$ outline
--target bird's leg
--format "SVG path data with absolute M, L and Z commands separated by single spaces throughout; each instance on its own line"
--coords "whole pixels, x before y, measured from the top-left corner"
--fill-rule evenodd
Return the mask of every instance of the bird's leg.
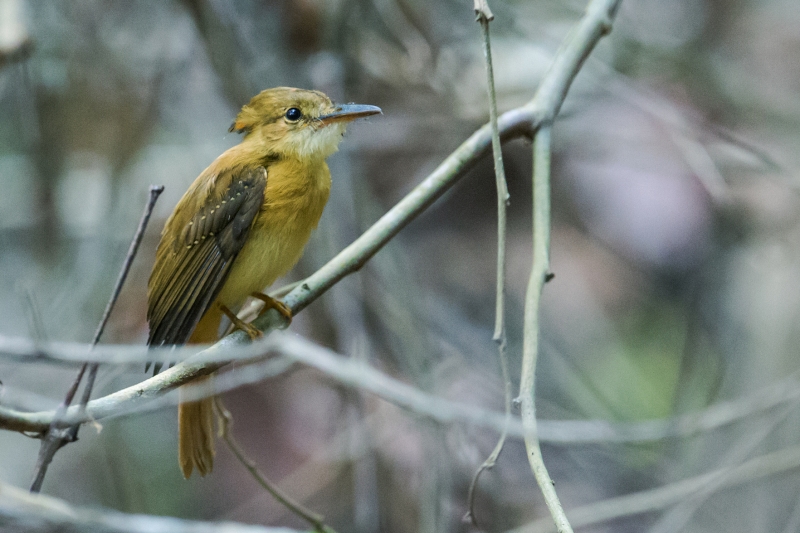
M 251 296 L 264 302 L 264 306 L 260 311 L 258 316 L 260 316 L 270 309 L 275 309 L 291 323 L 293 316 L 291 309 L 281 301 L 261 292 L 252 292 Z
M 263 337 L 263 333 L 254 326 L 252 324 L 244 322 L 237 317 L 229 308 L 222 304 L 219 304 L 219 307 L 224 314 L 229 318 L 234 327 L 234 330 L 239 329 L 245 332 L 249 336 L 252 341 Z

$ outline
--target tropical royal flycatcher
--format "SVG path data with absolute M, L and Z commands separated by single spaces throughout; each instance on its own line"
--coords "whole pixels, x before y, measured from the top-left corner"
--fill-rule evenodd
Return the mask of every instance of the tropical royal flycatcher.
M 292 314 L 286 306 L 261 292 L 289 270 L 300 258 L 312 231 L 317 225 L 329 196 L 331 175 L 325 159 L 337 150 L 347 124 L 355 119 L 381 113 L 380 107 L 365 105 L 337 105 L 321 92 L 282 87 L 262 91 L 242 108 L 229 130 L 244 134 L 242 142 L 226 151 L 198 176 L 178 203 L 163 229 L 148 287 L 149 346 L 159 346 L 192 343 L 211 343 L 217 340 L 223 314 L 253 338 L 260 336 L 258 329 L 237 319 L 235 313 L 249 296 L 265 300 L 266 308 L 273 307 L 290 319 Z M 212 470 L 214 454 L 213 398 L 179 403 L 179 464 L 187 479 L 195 468 L 203 476 Z

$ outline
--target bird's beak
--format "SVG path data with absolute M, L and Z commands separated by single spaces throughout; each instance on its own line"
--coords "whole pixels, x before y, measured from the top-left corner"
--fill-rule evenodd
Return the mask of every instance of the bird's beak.
M 328 114 L 320 116 L 318 119 L 324 126 L 335 122 L 349 122 L 356 119 L 378 114 L 382 114 L 382 110 L 378 106 L 353 104 L 337 105 L 336 110 Z

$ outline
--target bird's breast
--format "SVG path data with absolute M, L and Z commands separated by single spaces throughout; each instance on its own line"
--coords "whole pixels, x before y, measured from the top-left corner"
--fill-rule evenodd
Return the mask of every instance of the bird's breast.
M 288 272 L 300 258 L 312 232 L 317 226 L 329 196 L 330 186 L 330 173 L 324 161 L 314 164 L 302 164 L 294 160 L 284 160 L 273 163 L 267 170 L 267 184 L 264 203 L 251 228 L 244 246 L 235 260 L 229 276 L 217 300 L 231 308 L 238 308 L 253 291 L 263 291 L 279 277 Z

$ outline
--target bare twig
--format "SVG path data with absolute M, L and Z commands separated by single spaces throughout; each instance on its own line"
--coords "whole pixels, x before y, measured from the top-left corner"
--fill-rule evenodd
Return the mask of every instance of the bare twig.
M 31 494 L 19 488 L 0 482 L 0 531 L 23 531 L 29 533 L 51 533 L 55 531 L 62 533 L 146 533 L 159 532 L 184 533 L 300 533 L 295 530 L 284 528 L 276 528 L 229 522 L 206 522 L 186 520 L 170 517 L 123 513 L 115 511 L 74 507 L 63 500 L 40 494 Z
M 111 295 L 92 341 L 92 347 L 98 344 L 127 277 L 131 266 L 137 253 L 157 200 L 164 190 L 164 186 L 156 186 L 152 185 L 149 191 L 150 195 L 135 234 L 128 250 L 127 254 Z M 90 398 L 99 364 L 93 363 L 89 368 L 86 385 L 83 392 L 80 405 L 82 410 L 84 410 Z M 73 438 L 77 437 L 78 425 L 71 428 Z
M 64 419 L 68 408 L 72 402 L 87 367 L 84 363 L 69 389 L 64 399 L 59 405 L 55 413 L 51 420 L 41 443 L 30 491 L 36 493 L 40 491 L 47 469 L 54 455 L 60 447 L 64 445 L 68 436 L 68 429 L 59 427 L 59 421 Z
M 545 75 L 534 99 L 541 98 L 550 104 L 546 107 L 552 113 L 541 125 L 534 139 L 533 208 L 533 264 L 525 299 L 523 354 L 519 399 L 522 421 L 525 432 L 524 439 L 529 463 L 559 533 L 571 533 L 572 529 L 562 507 L 542 458 L 535 415 L 535 375 L 539 338 L 539 310 L 541 293 L 544 285 L 552 276 L 549 271 L 550 219 L 550 178 L 551 132 L 552 123 L 560 110 L 572 80 L 590 51 L 592 47 L 574 46 L 581 42 L 596 42 L 611 30 L 611 24 L 619 5 L 619 0 L 592 0 L 587 7 L 586 14 L 562 46 L 548 72 L 563 68 L 567 64 L 572 65 L 570 78 L 563 78 Z
M 109 317 L 118 298 L 128 274 L 133 261 L 136 255 L 156 202 L 161 194 L 164 190 L 164 186 L 151 185 L 149 191 L 150 196 L 146 205 L 138 226 L 128 250 L 127 254 L 111 295 L 95 333 L 93 338 L 92 345 L 96 345 L 99 341 L 107 324 Z
M 506 417 L 506 424 L 493 450 L 474 475 L 468 491 L 468 510 L 464 518 L 477 527 L 478 525 L 474 509 L 475 490 L 482 472 L 493 468 L 503 449 L 507 434 L 507 428 L 511 418 L 512 388 L 506 351 L 507 343 L 505 320 L 505 278 L 506 262 L 505 258 L 506 238 L 506 209 L 509 201 L 509 197 L 502 156 L 502 149 L 497 120 L 497 109 L 489 28 L 489 22 L 494 18 L 486 0 L 475 0 L 476 17 L 482 29 L 490 115 L 490 123 L 492 131 L 492 147 L 496 180 L 498 225 L 496 290 L 495 322 L 493 340 L 497 343 L 499 360 L 504 384 L 504 405 Z
M 797 402 L 793 402 L 769 418 L 766 423 L 751 433 L 747 434 L 728 450 L 724 453 L 720 460 L 721 470 L 718 475 L 711 479 L 689 499 L 684 500 L 664 514 L 649 530 L 653 533 L 673 533 L 684 530 L 694 513 L 714 494 L 726 483 L 731 474 L 730 469 L 736 465 L 740 464 L 791 414 L 796 412 Z
M 533 264 L 525 299 L 523 354 L 519 399 L 522 421 L 525 432 L 524 439 L 529 463 L 559 533 L 571 533 L 572 529 L 567 519 L 542 458 L 535 415 L 535 373 L 538 354 L 539 332 L 539 312 L 542 290 L 549 273 L 550 221 L 550 182 L 551 126 L 543 126 L 538 132 L 534 141 L 533 160 L 534 164 L 533 191 Z
M 354 242 L 290 293 L 284 301 L 295 314 L 344 277 L 356 271 L 406 225 L 442 195 L 486 153 L 491 141 L 491 127 L 485 125 L 472 135 L 402 200 Z M 542 123 L 550 123 L 560 108 L 567 90 L 584 61 L 601 37 L 607 33 L 620 0 L 591 0 L 585 15 L 568 37 L 556 55 L 534 98 L 525 106 L 506 112 L 497 119 L 501 139 L 532 136 Z M 127 412 L 178 386 L 219 369 L 228 351 L 249 342 L 247 335 L 239 330 L 227 336 L 192 360 L 183 362 L 164 372 L 137 385 L 89 403 L 86 416 L 81 417 L 77 411 L 68 411 L 67 421 L 85 421 L 89 415 L 94 418 Z M 5 427 L 19 431 L 38 431 L 43 422 L 52 423 L 54 413 L 23 413 L 0 406 L 0 419 Z M 284 324 L 282 316 L 273 309 L 255 321 L 254 325 L 264 331 L 272 330 Z M 342 375 L 341 368 L 335 365 L 331 369 Z M 425 406 L 419 406 L 422 413 L 426 412 Z
M 228 346 L 223 350 L 211 348 L 203 352 L 203 361 L 226 360 L 235 354 L 241 360 L 270 352 L 279 352 L 297 361 L 314 367 L 344 385 L 369 391 L 390 402 L 442 423 L 460 422 L 501 432 L 504 425 L 504 414 L 452 402 L 423 392 L 364 364 L 354 362 L 312 342 L 299 337 L 277 334 L 247 346 Z M 602 443 L 647 443 L 669 438 L 681 438 L 722 428 L 800 399 L 800 387 L 796 377 L 790 377 L 741 398 L 716 404 L 704 410 L 672 418 L 632 423 L 617 423 L 600 420 L 562 421 L 546 420 L 537 422 L 539 441 L 562 445 Z M 164 394 L 175 388 L 176 372 L 187 373 L 186 365 L 177 365 L 167 371 L 138 384 L 90 402 L 83 416 L 77 407 L 71 408 L 62 419 L 65 425 L 146 411 L 177 403 L 177 398 L 166 400 Z M 55 412 L 26 412 L 0 405 L 0 428 L 20 432 L 43 433 L 52 422 Z M 236 376 L 219 376 L 212 391 L 207 386 L 198 393 L 197 399 L 272 376 L 284 371 L 280 365 L 275 369 L 271 364 L 262 370 L 241 372 Z M 508 435 L 522 437 L 521 421 L 512 416 Z M 85 349 L 85 345 L 60 343 L 66 356 L 71 359 L 80 347 Z M 97 351 L 112 358 L 113 352 L 105 353 L 109 345 L 99 345 Z M 143 362 L 143 357 L 126 357 L 127 361 Z M 141 349 L 131 350 L 131 356 L 139 356 Z M 117 346 L 123 353 L 132 347 Z M 29 339 L 25 347 L 34 347 Z
M 574 508 L 569 512 L 571 521 L 576 528 L 590 526 L 615 519 L 668 508 L 685 500 L 719 479 L 723 480 L 714 490 L 721 490 L 771 476 L 794 469 L 800 468 L 800 446 L 778 451 L 749 460 L 737 466 L 721 468 L 717 470 L 651 489 L 608 499 Z M 555 530 L 553 522 L 547 518 L 542 518 L 508 533 L 548 533 Z
M 35 469 L 30 491 L 35 493 L 40 491 L 48 467 L 57 451 L 67 443 L 75 441 L 80 425 L 75 424 L 67 428 L 62 428 L 58 426 L 74 398 L 76 392 L 88 367 L 89 371 L 80 404 L 80 410 L 84 412 L 90 397 L 99 363 L 91 363 L 85 362 L 80 369 L 65 398 L 60 405 L 42 441 Z M 97 344 L 103 332 L 121 290 L 139 246 L 156 201 L 165 188 L 162 186 L 151 186 L 149 199 L 127 254 L 113 291 L 92 341 L 92 347 Z
M 335 533 L 335 531 L 324 523 L 324 517 L 306 508 L 286 494 L 258 470 L 256 463 L 245 454 L 238 442 L 233 436 L 231 430 L 233 423 L 232 415 L 224 406 L 219 397 L 214 396 L 214 405 L 220 422 L 219 429 L 219 435 L 226 443 L 239 462 L 247 469 L 255 480 L 280 503 L 293 513 L 309 523 L 315 530 L 321 533 Z

